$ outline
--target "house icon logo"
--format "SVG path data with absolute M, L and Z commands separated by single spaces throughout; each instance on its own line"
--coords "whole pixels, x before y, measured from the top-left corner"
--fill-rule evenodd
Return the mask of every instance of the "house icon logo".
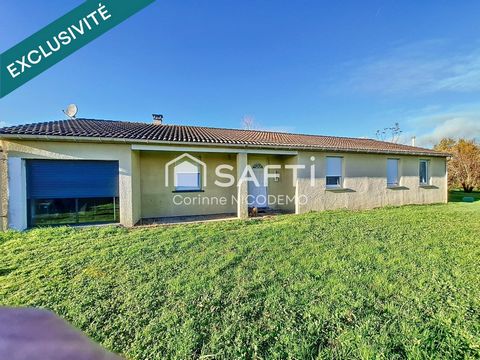
M 165 186 L 169 188 L 170 180 L 170 169 L 173 168 L 173 175 L 174 185 L 177 190 L 199 190 L 203 187 L 207 187 L 207 167 L 206 163 L 187 153 L 184 153 L 165 164 Z

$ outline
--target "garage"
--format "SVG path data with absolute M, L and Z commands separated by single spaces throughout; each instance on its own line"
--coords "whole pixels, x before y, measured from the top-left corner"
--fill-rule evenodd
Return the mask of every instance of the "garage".
M 27 195 L 27 215 L 29 227 L 43 226 L 85 224 L 106 223 L 112 223 L 119 222 L 119 188 L 118 184 L 119 170 L 118 161 L 92 161 L 70 160 L 26 160 Z

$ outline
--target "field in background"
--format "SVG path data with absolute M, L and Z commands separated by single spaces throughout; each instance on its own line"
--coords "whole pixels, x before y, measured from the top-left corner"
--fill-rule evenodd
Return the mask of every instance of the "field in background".
M 0 304 L 11 306 L 34 306 L 53 310 L 109 349 L 123 354 L 128 358 L 292 358 L 436 358 L 480 358 L 480 202 L 425 206 L 412 206 L 354 212 L 340 211 L 280 216 L 270 219 L 226 222 L 181 226 L 128 229 L 113 227 L 75 229 L 66 227 L 37 229 L 23 233 L 7 232 L 0 235 Z
M 464 191 L 460 190 L 453 190 L 449 192 L 449 202 L 463 202 L 463 198 L 466 197 L 471 197 L 473 198 L 475 202 L 480 200 L 480 191 L 476 191 L 469 193 L 465 193 Z

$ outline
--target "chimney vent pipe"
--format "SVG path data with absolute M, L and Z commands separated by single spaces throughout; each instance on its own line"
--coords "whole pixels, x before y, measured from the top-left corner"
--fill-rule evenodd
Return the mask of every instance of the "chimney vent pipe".
M 163 123 L 163 115 L 159 114 L 152 114 L 153 118 L 153 124 L 158 125 L 162 125 Z

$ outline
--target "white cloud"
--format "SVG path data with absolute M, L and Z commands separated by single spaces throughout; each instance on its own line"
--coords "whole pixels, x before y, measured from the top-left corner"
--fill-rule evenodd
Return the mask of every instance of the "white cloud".
M 430 147 L 436 144 L 443 138 L 452 138 L 456 139 L 461 138 L 480 140 L 480 110 L 471 109 L 462 111 L 458 109 L 454 111 L 440 111 L 414 118 L 412 118 L 408 121 L 409 129 L 402 138 L 402 142 L 406 143 L 410 143 L 411 136 L 416 136 L 418 146 Z
M 437 126 L 430 132 L 419 137 L 418 138 L 418 145 L 433 145 L 439 142 L 443 138 L 465 138 L 470 139 L 475 138 L 480 139 L 480 115 L 475 118 L 461 117 L 454 117 L 446 120 Z
M 0 128 L 8 126 L 8 124 L 6 122 L 2 121 L 0 121 Z
M 433 40 L 394 47 L 383 55 L 369 58 L 362 61 L 344 65 L 343 72 L 346 76 L 345 81 L 339 86 L 343 88 L 347 87 L 357 92 L 390 94 L 399 93 L 431 93 L 440 91 L 459 92 L 468 92 L 480 90 L 480 51 L 473 47 L 469 49 L 456 49 L 454 44 L 439 40 Z

